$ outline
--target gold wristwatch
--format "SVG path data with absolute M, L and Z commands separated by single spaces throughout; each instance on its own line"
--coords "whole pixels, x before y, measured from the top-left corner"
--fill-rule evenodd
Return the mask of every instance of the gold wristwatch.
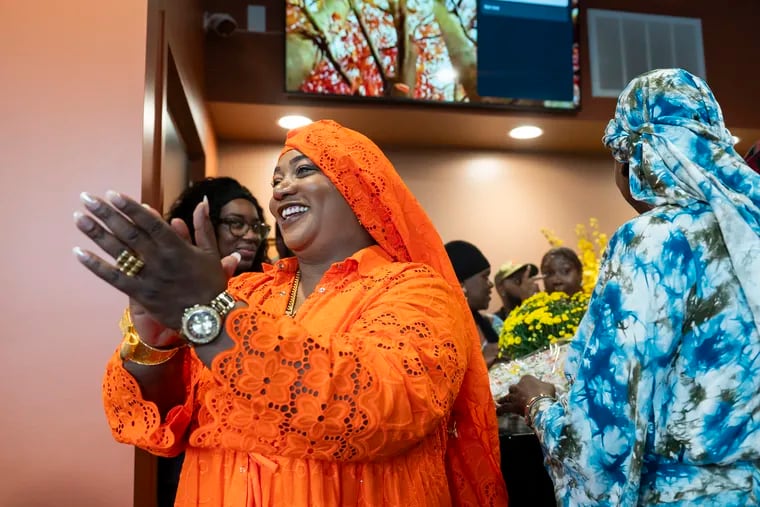
M 207 305 L 195 305 L 186 309 L 182 318 L 182 334 L 188 342 L 194 345 L 202 345 L 207 344 L 213 341 L 221 334 L 225 316 L 235 307 L 236 301 L 228 292 L 224 291 L 218 295 Z

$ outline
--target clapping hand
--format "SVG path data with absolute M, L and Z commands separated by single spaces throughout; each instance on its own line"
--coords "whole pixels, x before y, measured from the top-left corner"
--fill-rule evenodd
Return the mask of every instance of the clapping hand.
M 213 227 L 208 216 L 207 203 L 200 203 L 194 215 L 196 246 L 190 243 L 187 228 L 179 224 L 167 224 L 158 214 L 122 194 L 107 192 L 107 200 L 83 193 L 82 201 L 87 211 L 99 219 L 102 224 L 86 214 L 75 213 L 76 227 L 115 259 L 119 259 L 116 266 L 91 252 L 75 247 L 78 260 L 93 273 L 118 290 L 128 295 L 135 310 L 144 309 L 156 323 L 168 330 L 179 329 L 184 308 L 201 303 L 207 303 L 226 288 L 229 269 L 237 260 L 226 258 L 227 270 L 223 267 L 216 244 Z M 158 333 L 154 331 L 142 337 L 150 344 L 162 347 L 169 338 L 167 333 Z

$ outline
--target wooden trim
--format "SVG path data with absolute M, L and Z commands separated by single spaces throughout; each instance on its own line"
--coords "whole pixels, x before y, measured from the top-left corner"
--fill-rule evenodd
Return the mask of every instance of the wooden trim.
M 146 48 L 146 78 L 143 129 L 143 158 L 141 196 L 141 200 L 158 210 L 162 210 L 161 162 L 163 151 L 164 138 L 163 133 L 163 112 L 166 100 L 166 69 L 167 46 L 165 40 L 165 11 L 158 6 L 159 0 L 149 0 L 148 5 L 147 37 Z
M 158 210 L 164 210 L 163 200 L 166 134 L 170 121 L 174 122 L 177 132 L 183 143 L 187 156 L 187 182 L 205 177 L 205 150 L 190 105 L 190 99 L 170 45 L 174 41 L 178 46 L 187 42 L 186 33 L 192 31 L 183 9 L 165 0 L 148 0 L 147 13 L 146 65 L 143 129 L 143 157 L 142 162 L 141 201 Z M 156 456 L 135 447 L 133 507 L 157 507 L 158 463 Z M 179 35 L 174 31 L 178 26 L 187 29 Z M 200 23 L 197 30 L 201 31 Z
M 166 98 L 167 110 L 174 120 L 177 131 L 185 146 L 189 164 L 188 173 L 189 182 L 199 180 L 205 176 L 205 151 L 189 105 L 189 101 L 171 49 L 170 43 L 167 50 L 168 56 L 166 70 Z
M 157 457 L 141 449 L 135 447 L 133 505 L 135 507 L 157 507 L 157 486 L 158 466 Z
M 159 0 L 148 0 L 145 91 L 143 127 L 143 154 L 141 192 L 141 202 L 146 203 L 158 210 L 162 209 L 162 196 L 161 165 L 164 141 L 163 113 L 166 101 L 166 57 L 167 53 L 166 34 L 166 12 L 160 8 Z M 133 507 L 157 507 L 157 458 L 143 450 L 135 447 L 133 502 Z

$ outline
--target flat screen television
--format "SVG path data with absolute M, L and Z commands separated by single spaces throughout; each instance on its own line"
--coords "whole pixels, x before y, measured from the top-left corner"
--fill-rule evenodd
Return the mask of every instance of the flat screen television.
M 286 92 L 295 94 L 345 96 L 367 99 L 534 109 L 573 110 L 580 106 L 578 31 L 578 0 L 288 0 L 286 6 Z

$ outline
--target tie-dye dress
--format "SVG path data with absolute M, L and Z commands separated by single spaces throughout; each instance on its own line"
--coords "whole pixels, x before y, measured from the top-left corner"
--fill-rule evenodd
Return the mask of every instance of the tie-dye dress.
M 565 371 L 572 383 L 569 393 L 556 402 L 545 398 L 539 404 L 534 426 L 543 446 L 561 506 L 739 506 L 760 505 L 760 252 L 760 178 L 738 157 L 716 101 L 704 82 L 678 68 L 653 71 L 634 80 L 622 94 L 604 140 L 618 161 L 630 165 L 630 189 L 634 198 L 655 208 L 623 225 L 611 239 L 589 307 L 569 352 Z
M 715 218 L 706 206 L 695 205 L 692 209 L 665 207 L 630 221 L 612 237 L 601 278 L 568 358 L 566 372 L 574 383 L 567 399 L 548 405 L 538 414 L 535 426 L 547 452 L 550 469 L 562 505 L 687 505 L 746 506 L 760 503 L 760 338 L 725 250 Z

